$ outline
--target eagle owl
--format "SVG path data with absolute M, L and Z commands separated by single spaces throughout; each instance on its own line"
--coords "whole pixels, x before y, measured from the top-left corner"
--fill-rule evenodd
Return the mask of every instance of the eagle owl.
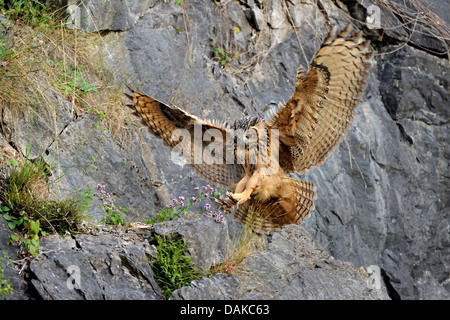
M 131 107 L 153 134 L 162 139 L 164 143 L 173 149 L 177 148 L 191 167 L 202 179 L 229 190 L 218 202 L 226 212 L 237 206 L 234 218 L 256 230 L 270 231 L 279 229 L 286 224 L 298 224 L 314 207 L 315 187 L 312 183 L 290 178 L 286 174 L 294 171 L 302 174 L 323 163 L 326 158 L 339 143 L 352 121 L 359 97 L 365 87 L 372 56 L 368 40 L 364 41 L 361 31 L 352 34 L 352 28 L 349 24 L 338 35 L 335 26 L 331 29 L 306 72 L 299 67 L 294 93 L 288 101 L 270 110 L 264 117 L 246 117 L 235 121 L 232 125 L 215 120 L 203 120 L 175 106 L 169 106 L 140 92 L 133 91 Z M 204 152 L 215 143 L 215 152 Z M 209 154 L 211 159 L 204 158 L 204 154 Z M 204 137 L 209 133 L 209 138 Z

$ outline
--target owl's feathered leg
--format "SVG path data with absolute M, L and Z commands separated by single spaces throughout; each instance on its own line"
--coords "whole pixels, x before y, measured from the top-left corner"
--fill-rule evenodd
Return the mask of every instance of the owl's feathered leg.
M 234 207 L 245 202 L 249 200 L 251 195 L 258 184 L 260 180 L 260 173 L 256 173 L 252 175 L 247 174 L 236 184 L 235 189 L 235 193 L 227 192 L 225 197 L 221 196 L 221 197 L 214 200 L 221 208 L 225 213 L 231 213 Z
M 244 187 L 242 192 L 232 193 L 229 196 L 237 201 L 238 206 L 239 205 L 249 200 L 251 195 L 260 182 L 261 178 L 261 174 L 257 170 L 245 183 L 245 187 Z M 238 184 L 236 188 L 239 186 L 241 190 L 243 184 L 239 184 L 246 178 L 244 177 Z
M 246 174 L 236 185 L 234 194 L 235 193 L 240 193 L 244 191 L 249 180 L 250 180 L 251 176 L 250 174 L 246 173 Z

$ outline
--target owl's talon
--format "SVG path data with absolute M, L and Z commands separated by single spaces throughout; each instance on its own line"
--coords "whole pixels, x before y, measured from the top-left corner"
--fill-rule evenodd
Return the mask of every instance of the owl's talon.
M 227 192 L 226 195 L 231 199 L 236 202 L 237 202 L 241 199 L 237 197 L 239 197 L 239 194 L 231 193 L 232 192 Z
M 216 198 L 214 199 L 216 203 L 220 206 L 222 210 L 225 214 L 229 214 L 233 212 L 233 210 L 236 205 L 236 201 L 232 198 L 228 196 L 220 196 L 220 198 Z
M 237 201 L 234 197 L 233 199 L 233 194 L 230 192 L 226 192 L 226 196 L 222 196 L 218 199 L 216 199 L 216 202 L 221 205 L 225 205 L 229 207 L 235 206 L 237 203 Z

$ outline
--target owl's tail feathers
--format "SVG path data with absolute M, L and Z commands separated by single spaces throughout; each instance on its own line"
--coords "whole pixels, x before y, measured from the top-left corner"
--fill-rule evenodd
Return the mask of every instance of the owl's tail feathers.
M 293 193 L 289 196 L 281 198 L 270 198 L 268 201 L 262 202 L 252 198 L 246 202 L 238 206 L 234 218 L 255 231 L 261 230 L 267 232 L 280 230 L 284 226 L 290 224 L 300 224 L 302 220 L 310 215 L 310 210 L 314 209 L 314 204 L 313 202 L 316 197 L 315 189 L 315 185 L 309 182 L 287 178 L 284 179 L 285 183 L 289 184 Z
M 245 226 L 250 228 L 255 231 L 263 231 L 267 233 L 274 231 L 280 230 L 283 225 L 279 223 L 277 218 L 284 215 L 281 208 L 278 203 L 274 201 L 262 202 L 258 201 L 252 198 L 244 203 L 238 206 L 234 216 L 234 219 L 239 221 Z

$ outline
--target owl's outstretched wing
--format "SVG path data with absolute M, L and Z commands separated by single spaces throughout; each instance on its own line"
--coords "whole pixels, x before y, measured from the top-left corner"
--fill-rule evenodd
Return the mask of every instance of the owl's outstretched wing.
M 353 118 L 358 99 L 365 87 L 369 69 L 371 65 L 369 61 L 373 55 L 369 48 L 370 42 L 362 40 L 362 31 L 350 35 L 352 28 L 349 24 L 343 31 L 336 35 L 336 28 L 331 30 L 317 53 L 306 74 L 300 68 L 297 75 L 295 92 L 289 100 L 278 108 L 270 111 L 266 118 L 267 127 L 279 130 L 280 148 L 280 165 L 286 172 L 295 171 L 302 174 L 324 162 L 326 158 L 339 143 Z
M 181 157 L 185 159 L 187 164 L 203 179 L 213 184 L 227 188 L 234 183 L 237 183 L 244 175 L 244 169 L 242 165 L 238 164 L 227 164 L 226 159 L 226 143 L 227 133 L 230 129 L 228 125 L 224 122 L 203 120 L 177 107 L 171 107 L 144 94 L 131 89 L 132 95 L 127 95 L 133 102 L 129 107 L 133 109 L 137 115 L 141 117 L 143 122 L 155 136 L 162 139 L 165 144 L 172 148 L 172 150 L 178 152 Z

